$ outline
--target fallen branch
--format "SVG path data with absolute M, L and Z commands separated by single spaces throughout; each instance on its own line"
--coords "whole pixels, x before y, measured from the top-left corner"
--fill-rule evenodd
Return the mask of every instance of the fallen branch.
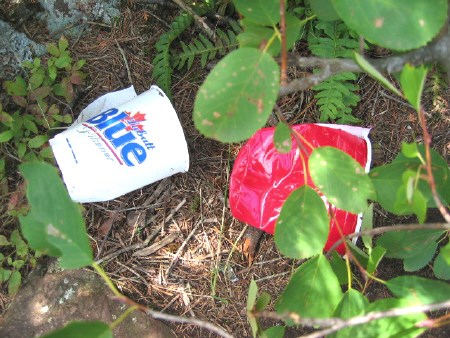
M 450 77 L 450 62 L 448 56 L 450 53 L 450 32 L 447 30 L 432 42 L 424 47 L 399 55 L 391 56 L 383 58 L 370 58 L 366 60 L 379 71 L 385 73 L 395 73 L 401 71 L 406 63 L 413 65 L 423 64 L 436 62 L 442 64 Z M 363 71 L 355 61 L 351 59 L 329 59 L 314 57 L 302 57 L 290 52 L 288 56 L 288 66 L 296 66 L 300 68 L 319 68 L 322 70 L 315 74 L 311 74 L 304 78 L 296 79 L 281 87 L 279 92 L 279 96 L 284 96 L 299 91 L 303 91 L 312 87 L 332 76 L 339 73 L 346 72 L 361 72 Z

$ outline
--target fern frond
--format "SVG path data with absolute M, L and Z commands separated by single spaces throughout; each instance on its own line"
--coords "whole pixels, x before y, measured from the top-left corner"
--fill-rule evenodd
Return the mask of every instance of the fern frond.
M 354 93 L 360 88 L 356 84 L 347 81 L 355 77 L 354 73 L 341 73 L 329 78 L 313 88 L 313 90 L 319 91 L 314 97 L 318 100 L 317 103 L 320 113 L 320 121 L 324 122 L 328 120 L 332 120 L 338 123 L 358 123 L 360 120 L 352 116 L 352 108 L 356 106 L 360 99 L 359 95 Z
M 328 120 L 332 120 L 341 123 L 356 123 L 361 121 L 351 115 L 352 108 L 356 106 L 361 98 L 355 93 L 359 88 L 354 82 L 357 78 L 355 74 L 349 72 L 345 72 L 334 76 L 314 87 L 312 89 L 318 92 L 315 96 L 320 113 L 320 121 L 324 122 Z M 310 30 L 308 37 L 308 45 L 312 53 L 317 56 L 325 58 L 331 58 L 352 57 L 353 50 L 359 49 L 359 42 L 344 24 L 340 22 L 334 22 L 318 21 L 313 30 Z
M 222 56 L 238 47 L 237 35 L 241 30 L 239 26 L 231 24 L 231 29 L 225 31 L 217 28 L 215 32 L 216 36 L 216 41 L 212 43 L 208 38 L 201 34 L 188 45 L 181 41 L 182 52 L 177 54 L 173 54 L 171 59 L 173 66 L 179 70 L 186 66 L 189 71 L 195 59 L 199 57 L 202 68 L 205 68 L 208 61 L 214 60 L 218 54 Z
M 156 54 L 153 60 L 153 67 L 152 76 L 156 84 L 163 89 L 169 98 L 171 97 L 171 79 L 173 71 L 170 61 L 170 46 L 173 41 L 185 30 L 192 24 L 193 18 L 185 12 L 176 17 L 170 26 L 170 30 L 167 32 L 161 35 L 155 46 Z

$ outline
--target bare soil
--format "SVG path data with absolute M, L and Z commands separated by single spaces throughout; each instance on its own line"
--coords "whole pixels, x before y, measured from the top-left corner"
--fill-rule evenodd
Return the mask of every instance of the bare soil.
M 85 219 L 96 258 L 103 259 L 102 265 L 122 292 L 138 302 L 167 313 L 203 319 L 219 325 L 237 337 L 250 337 L 251 333 L 245 314 L 248 287 L 252 278 L 256 280 L 261 291 L 266 291 L 273 296 L 271 307 L 287 283 L 298 262 L 285 258 L 278 252 L 270 235 L 263 236 L 254 262 L 250 267 L 242 251 L 242 238 L 247 226 L 232 218 L 227 203 L 227 184 L 235 156 L 239 150 L 240 144 L 226 145 L 202 137 L 193 125 L 192 114 L 195 95 L 207 72 L 196 65 L 188 72 L 175 73 L 173 84 L 173 104 L 183 126 L 190 153 L 190 172 L 171 177 L 109 202 L 85 204 Z M 82 108 L 102 94 L 124 88 L 132 84 L 139 94 L 154 84 L 152 77 L 152 62 L 155 42 L 167 28 L 176 12 L 161 6 L 148 6 L 130 0 L 124 7 L 119 21 L 112 26 L 92 24 L 89 31 L 79 38 L 70 40 L 70 48 L 75 57 L 87 60 L 85 70 L 89 75 L 86 86 L 70 111 L 76 117 Z M 402 141 L 420 141 L 421 134 L 415 113 L 408 105 L 393 97 L 378 84 L 366 76 L 359 79 L 361 101 L 353 114 L 364 121 L 361 125 L 372 128 L 370 135 L 374 150 L 374 165 L 390 162 L 398 152 Z M 433 146 L 443 157 L 449 154 L 449 131 L 450 113 L 448 104 L 449 92 L 444 90 L 438 95 L 427 94 L 428 124 L 433 137 Z M 317 122 L 319 115 L 311 91 L 281 98 L 279 104 L 291 123 Z M 132 246 L 143 241 L 160 227 L 158 234 L 149 244 L 158 243 L 170 237 L 171 241 L 155 252 L 145 256 L 133 256 Z M 214 335 L 193 325 L 169 324 L 180 337 L 214 337 Z M 401 261 L 387 259 L 378 272 L 381 278 L 388 279 L 403 273 Z M 403 218 L 394 217 L 380 208 L 375 207 L 376 227 L 409 221 Z M 24 26 L 33 39 L 40 42 L 52 41 L 44 27 L 25 22 Z M 371 300 L 389 296 L 388 292 L 380 286 L 373 286 L 369 294 Z M 4 311 L 10 301 L 4 287 L 0 296 L 0 309 Z M 445 331 L 432 331 L 423 336 L 432 337 L 450 336 L 449 329 Z M 286 336 L 297 336 L 306 331 L 290 329 Z M 20 184 L 18 175 L 9 183 L 12 187 Z M 307 54 L 306 47 L 299 45 L 296 52 Z M 290 77 L 301 76 L 296 69 L 290 69 Z M 125 59 L 131 71 L 128 75 Z M 431 277 L 428 268 L 423 273 Z M 277 322 L 266 320 L 267 325 Z M 190 34 L 199 34 L 191 29 Z

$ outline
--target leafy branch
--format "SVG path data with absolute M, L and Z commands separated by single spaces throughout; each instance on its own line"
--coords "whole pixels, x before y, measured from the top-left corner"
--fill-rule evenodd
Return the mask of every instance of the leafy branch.
M 348 319 L 336 318 L 309 318 L 301 317 L 296 313 L 289 313 L 279 314 L 275 312 L 268 311 L 264 311 L 253 313 L 255 317 L 276 319 L 290 322 L 297 325 L 301 325 L 309 327 L 315 327 L 319 326 L 328 328 L 309 334 L 301 336 L 301 338 L 317 338 L 325 336 L 343 329 L 368 323 L 372 321 L 385 318 L 398 317 L 410 314 L 442 310 L 450 307 L 450 300 L 431 304 L 410 306 L 405 308 L 394 308 L 384 311 L 371 312 L 361 316 L 355 316 Z M 428 319 L 415 325 L 418 327 L 425 327 L 429 326 Z
M 423 47 L 398 55 L 381 58 L 367 58 L 367 60 L 374 68 L 383 73 L 395 73 L 401 71 L 405 64 L 417 65 L 437 62 L 443 66 L 450 79 L 450 69 L 448 65 L 448 56 L 450 53 L 450 30 L 447 28 L 444 32 L 431 43 Z M 365 71 L 352 59 L 325 58 L 311 57 L 302 57 L 290 52 L 288 55 L 288 64 L 291 66 L 296 66 L 300 68 L 320 68 L 320 72 L 308 76 L 304 78 L 293 80 L 286 85 L 280 88 L 279 96 L 284 96 L 296 92 L 306 90 L 318 84 L 336 74 L 344 72 L 360 72 Z

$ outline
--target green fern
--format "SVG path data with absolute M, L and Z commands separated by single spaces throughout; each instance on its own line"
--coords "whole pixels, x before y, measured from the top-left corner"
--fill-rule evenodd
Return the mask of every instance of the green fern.
M 158 86 L 165 91 L 169 98 L 171 97 L 171 79 L 173 71 L 170 60 L 171 59 L 170 52 L 170 46 L 173 41 L 192 24 L 193 20 L 192 16 L 191 16 L 186 13 L 183 13 L 176 17 L 170 26 L 170 30 L 167 32 L 161 35 L 155 46 L 156 51 L 156 55 L 153 60 L 153 68 L 152 77 Z
M 359 95 L 355 94 L 359 89 L 359 86 L 354 83 L 357 78 L 355 74 L 348 72 L 333 76 L 311 89 L 319 92 L 315 96 L 321 114 L 320 119 L 321 122 L 332 120 L 341 123 L 357 123 L 361 121 L 352 115 L 352 107 L 356 106 L 360 99 Z M 346 27 L 344 23 L 336 22 L 316 21 L 314 28 L 310 30 L 308 37 L 308 44 L 311 52 L 317 56 L 325 58 L 351 58 L 354 50 L 359 48 L 359 43 L 357 37 Z
M 238 47 L 237 35 L 242 30 L 236 22 L 231 22 L 231 28 L 225 32 L 220 29 L 216 29 L 215 33 L 216 35 L 216 41 L 212 42 L 206 37 L 204 35 L 200 34 L 198 39 L 194 39 L 189 45 L 181 41 L 182 52 L 173 55 L 172 60 L 173 67 L 179 70 L 186 66 L 189 71 L 195 59 L 196 58 L 200 58 L 200 63 L 202 68 L 206 67 L 207 62 L 215 59 L 218 54 L 222 56 Z

